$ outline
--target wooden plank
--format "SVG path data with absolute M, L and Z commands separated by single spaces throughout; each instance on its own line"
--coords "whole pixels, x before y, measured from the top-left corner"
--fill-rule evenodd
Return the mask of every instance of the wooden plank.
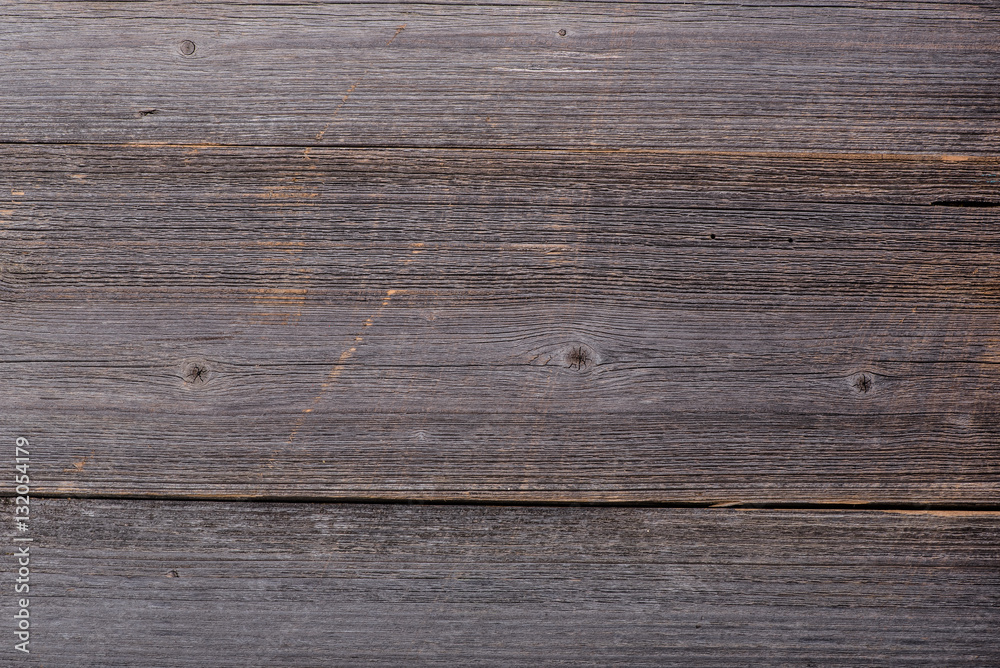
M 889 156 L 702 155 L 655 152 L 607 152 L 243 149 L 172 147 L 26 147 L 0 146 L 7 167 L 0 184 L 11 200 L 0 212 L 4 243 L 0 298 L 64 298 L 72 288 L 133 293 L 140 287 L 204 295 L 206 286 L 229 299 L 250 293 L 255 301 L 294 301 L 311 292 L 381 300 L 389 290 L 464 296 L 623 298 L 642 303 L 657 288 L 655 303 L 776 304 L 882 300 L 917 305 L 981 305 L 995 300 L 996 207 L 951 206 L 946 203 L 996 204 L 1000 158 Z
M 652 147 L 694 150 L 764 150 L 997 155 L 999 145 L 996 68 L 1000 19 L 993 2 L 831 2 L 809 7 L 790 3 L 537 3 L 174 3 L 168 11 L 149 3 L 18 2 L 3 5 L 5 65 L 0 70 L 0 140 L 11 142 L 207 142 L 229 144 L 521 147 Z
M 996 158 L 698 155 L 657 152 L 371 150 L 186 147 L 6 147 L 5 183 L 13 193 L 0 234 L 0 298 L 4 299 L 0 359 L 8 382 L 0 403 L 6 434 L 26 436 L 48 452 L 39 484 L 47 494 L 127 494 L 176 496 L 699 503 L 996 504 L 1000 466 L 997 388 L 1000 374 L 998 208 L 929 206 L 930 202 L 991 197 Z
M 224 361 L 191 355 L 191 343 L 179 345 L 176 358 L 136 363 L 117 358 L 4 365 L 10 394 L 3 403 L 7 434 L 24 434 L 46 451 L 41 487 L 50 493 L 285 496 L 391 498 L 698 502 L 964 503 L 994 505 L 997 495 L 996 363 L 941 363 L 862 366 L 782 368 L 780 355 L 749 370 L 732 369 L 723 359 L 712 365 L 646 367 L 606 361 L 579 372 L 570 365 L 571 346 L 549 345 L 565 357 L 559 364 L 539 365 L 528 359 L 467 367 L 372 363 L 368 351 L 349 361 L 255 364 L 255 360 Z
M 586 149 L 573 150 L 405 149 L 303 147 L 228 147 L 205 144 L 130 143 L 123 145 L 36 145 L 0 144 L 4 196 L 17 212 L 17 206 L 131 204 L 186 206 L 198 205 L 215 216 L 223 204 L 272 213 L 301 211 L 321 205 L 336 205 L 357 214 L 350 206 L 431 205 L 529 205 L 549 208 L 627 206 L 718 210 L 751 206 L 770 208 L 810 208 L 819 214 L 835 203 L 937 205 L 945 209 L 998 205 L 1000 156 L 746 151 Z
M 6 434 L 26 436 L 48 452 L 39 489 L 48 494 L 127 494 L 176 496 L 699 503 L 871 503 L 995 505 L 1000 465 L 997 384 L 1000 380 L 998 208 L 927 206 L 934 201 L 990 197 L 996 158 L 701 156 L 674 153 L 321 149 L 306 157 L 300 149 L 8 146 L 3 188 L 13 192 L 0 237 L 0 298 L 4 299 L 0 356 L 8 388 L 0 399 Z
M 1000 658 L 997 635 L 1000 537 L 996 513 L 757 511 L 614 508 L 513 508 L 509 507 L 213 503 L 45 499 L 32 502 L 30 560 L 31 665 L 119 666 L 428 665 L 809 665 L 994 665 Z M 4 619 L 14 616 L 12 596 L 0 598 Z M 11 512 L 11 499 L 2 499 L 3 514 Z M 8 536 L 5 562 L 13 559 Z

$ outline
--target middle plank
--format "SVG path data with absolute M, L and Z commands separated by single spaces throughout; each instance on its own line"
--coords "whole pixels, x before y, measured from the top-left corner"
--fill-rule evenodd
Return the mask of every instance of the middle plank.
M 43 449 L 37 476 L 40 493 L 169 495 L 202 497 L 411 499 L 558 502 L 981 504 L 997 495 L 997 387 L 999 376 L 996 209 L 929 205 L 988 193 L 980 175 L 995 166 L 988 160 L 953 162 L 925 158 L 713 157 L 641 153 L 325 151 L 109 147 L 7 148 L 9 189 L 16 194 L 5 211 L 0 279 L 5 317 L 0 347 L 8 388 L 0 400 L 5 427 Z

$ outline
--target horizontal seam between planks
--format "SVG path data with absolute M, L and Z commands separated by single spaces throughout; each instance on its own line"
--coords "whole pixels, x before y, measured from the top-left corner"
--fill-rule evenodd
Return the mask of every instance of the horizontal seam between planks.
M 611 147 L 571 147 L 536 145 L 516 146 L 460 146 L 352 144 L 327 145 L 312 143 L 252 144 L 227 143 L 145 142 L 51 142 L 2 140 L 0 146 L 68 146 L 125 149 L 129 148 L 228 149 L 293 149 L 308 148 L 318 151 L 405 151 L 442 152 L 498 152 L 517 153 L 602 154 L 669 155 L 738 158 L 758 158 L 884 162 L 927 162 L 934 163 L 981 162 L 1000 164 L 1000 155 L 984 154 L 955 155 L 935 153 L 872 153 L 826 152 L 748 151 L 713 151 L 690 149 Z M 322 156 L 311 154 L 313 160 Z
M 1000 512 L 1000 503 L 993 502 L 971 503 L 909 502 L 903 503 L 883 502 L 835 503 L 809 502 L 712 502 L 600 501 L 526 500 L 458 499 L 453 498 L 431 499 L 422 498 L 406 499 L 381 497 L 304 495 L 194 494 L 127 493 L 119 494 L 85 493 L 59 494 L 33 492 L 32 497 L 51 499 L 172 501 L 188 502 L 338 504 L 461 506 L 523 507 L 590 507 L 739 510 L 792 510 L 901 512 L 906 511 L 992 513 Z M 14 494 L 0 492 L 0 498 L 14 498 Z

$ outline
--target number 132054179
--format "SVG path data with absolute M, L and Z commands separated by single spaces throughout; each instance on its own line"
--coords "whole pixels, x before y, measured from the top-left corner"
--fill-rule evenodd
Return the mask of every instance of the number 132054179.
M 14 519 L 16 527 L 19 532 L 26 532 L 28 528 L 28 521 L 30 514 L 30 495 L 29 458 L 30 454 L 28 450 L 29 443 L 26 438 L 20 437 L 16 439 L 15 460 L 15 491 L 17 495 L 15 498 Z

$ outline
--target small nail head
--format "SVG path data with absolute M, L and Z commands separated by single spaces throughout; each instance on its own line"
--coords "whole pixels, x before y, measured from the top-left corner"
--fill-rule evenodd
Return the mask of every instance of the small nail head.
M 193 41 L 189 40 L 185 40 L 180 43 L 179 48 L 181 54 L 187 56 L 194 54 L 196 47 Z
M 558 31 L 558 35 L 562 37 L 566 36 L 567 32 L 565 29 L 561 29 Z

